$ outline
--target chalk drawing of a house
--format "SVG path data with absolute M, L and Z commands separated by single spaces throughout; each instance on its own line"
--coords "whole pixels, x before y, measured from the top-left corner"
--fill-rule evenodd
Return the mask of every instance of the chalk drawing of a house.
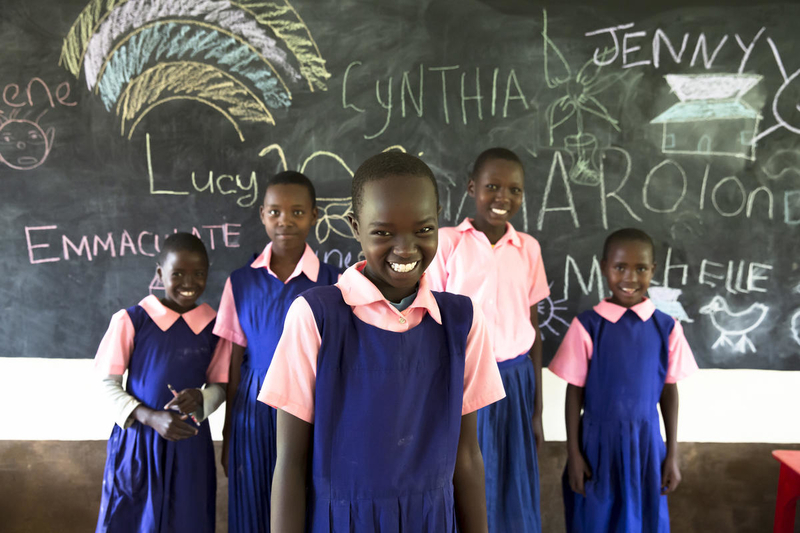
M 752 141 L 758 132 L 758 127 L 762 115 L 740 98 L 762 80 L 762 75 L 750 74 L 702 74 L 698 75 L 665 75 L 666 81 L 680 101 L 652 120 L 652 124 L 662 124 L 662 152 L 666 154 L 688 154 L 726 156 L 755 160 L 755 145 Z

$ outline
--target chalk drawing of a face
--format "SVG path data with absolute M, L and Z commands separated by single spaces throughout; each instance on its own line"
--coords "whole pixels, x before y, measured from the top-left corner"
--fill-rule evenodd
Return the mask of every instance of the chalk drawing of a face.
M 55 130 L 51 127 L 45 132 L 38 122 L 44 113 L 33 121 L 26 119 L 18 119 L 13 111 L 8 118 L 0 116 L 0 163 L 4 163 L 11 168 L 21 170 L 26 170 L 38 167 L 45 161 L 52 147 Z

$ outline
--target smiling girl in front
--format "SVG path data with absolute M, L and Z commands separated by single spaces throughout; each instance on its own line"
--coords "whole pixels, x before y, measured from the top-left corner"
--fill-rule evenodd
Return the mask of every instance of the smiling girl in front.
M 481 456 L 476 437 L 476 410 L 504 396 L 481 311 L 464 296 L 430 292 L 424 272 L 437 250 L 438 193 L 433 173 L 420 159 L 398 152 L 386 152 L 368 159 L 356 172 L 352 184 L 353 212 L 349 222 L 367 260 L 350 267 L 335 286 L 314 288 L 302 294 L 289 308 L 283 333 L 258 399 L 278 409 L 278 456 L 273 484 L 271 529 L 276 532 L 415 533 L 487 532 Z
M 575 317 L 549 369 L 568 382 L 566 404 L 568 462 L 563 481 L 567 531 L 571 533 L 668 533 L 669 523 L 666 494 L 675 490 L 681 480 L 677 448 L 678 393 L 676 382 L 694 372 L 697 366 L 680 324 L 677 320 L 658 310 L 645 295 L 655 270 L 653 242 L 647 234 L 637 229 L 623 229 L 611 234 L 605 242 L 601 268 L 613 296 Z M 660 402 L 668 441 L 665 446 L 660 433 L 657 406 Z
M 151 294 L 136 305 L 115 313 L 97 352 L 95 366 L 103 378 L 105 398 L 115 413 L 116 422 L 108 442 L 100 511 L 96 531 L 104 533 L 164 533 L 178 531 L 213 532 L 215 528 L 216 476 L 213 446 L 208 424 L 204 419 L 224 401 L 231 347 L 229 342 L 212 335 L 216 312 L 206 304 L 195 305 L 206 286 L 208 259 L 204 245 L 196 236 L 178 232 L 165 240 L 160 253 L 157 272 L 166 293 L 161 300 Z M 121 377 L 127 372 L 127 384 L 123 390 Z M 173 394 L 171 387 L 182 392 Z

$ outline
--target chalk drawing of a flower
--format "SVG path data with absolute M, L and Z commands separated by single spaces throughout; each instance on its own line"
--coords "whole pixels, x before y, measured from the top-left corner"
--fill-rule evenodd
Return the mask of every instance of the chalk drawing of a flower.
M 575 75 L 561 51 L 549 37 L 547 31 L 547 12 L 543 9 L 543 35 L 544 73 L 548 87 L 552 89 L 561 88 L 565 94 L 550 104 L 546 109 L 545 114 L 549 130 L 549 140 L 551 147 L 554 143 L 554 130 L 575 117 L 577 133 L 564 136 L 564 149 L 574 158 L 569 173 L 570 180 L 576 183 L 594 186 L 600 184 L 600 172 L 595 155 L 598 145 L 597 139 L 593 134 L 584 132 L 585 113 L 600 118 L 619 131 L 618 121 L 610 115 L 607 108 L 596 97 L 624 76 L 625 72 L 601 75 L 602 65 L 616 50 L 607 48 L 585 63 Z M 553 72 L 553 66 L 548 63 L 555 61 L 562 66 L 567 74 L 559 78 Z

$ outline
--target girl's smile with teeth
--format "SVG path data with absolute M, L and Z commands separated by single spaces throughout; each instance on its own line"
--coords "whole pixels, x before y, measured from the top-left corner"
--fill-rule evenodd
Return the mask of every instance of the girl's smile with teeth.
M 410 263 L 399 263 L 389 262 L 390 266 L 393 271 L 401 273 L 405 273 L 409 272 L 415 268 L 418 262 L 419 261 L 415 261 Z
M 507 209 L 503 209 L 493 208 L 490 210 L 495 214 L 500 215 L 504 215 L 508 213 L 508 211 Z

